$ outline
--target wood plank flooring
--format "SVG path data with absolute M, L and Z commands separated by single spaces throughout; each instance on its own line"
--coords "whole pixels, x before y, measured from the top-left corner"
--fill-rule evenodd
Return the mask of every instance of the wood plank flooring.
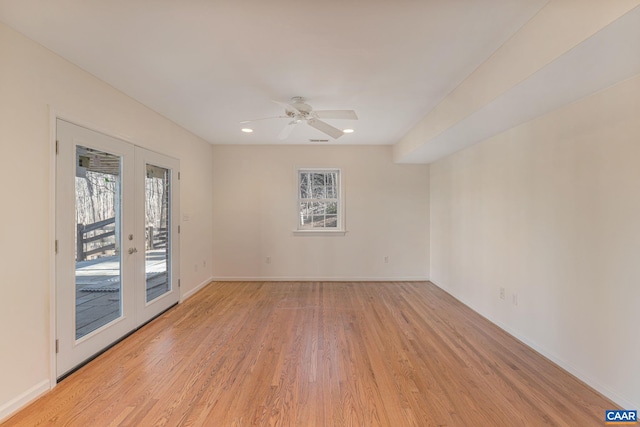
M 605 410 L 618 407 L 428 282 L 345 283 L 325 282 L 216 282 L 154 321 L 60 383 L 55 389 L 2 424 L 8 426 L 307 426 L 603 426 Z

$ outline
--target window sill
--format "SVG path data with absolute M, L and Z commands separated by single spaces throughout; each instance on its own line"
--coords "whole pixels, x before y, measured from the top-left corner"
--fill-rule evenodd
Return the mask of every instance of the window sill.
M 297 236 L 345 236 L 347 232 L 346 230 L 293 230 L 293 234 Z

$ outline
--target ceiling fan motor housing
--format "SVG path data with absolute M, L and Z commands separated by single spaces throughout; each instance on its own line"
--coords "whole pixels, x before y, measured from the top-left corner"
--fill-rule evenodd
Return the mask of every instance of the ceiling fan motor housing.
M 291 105 L 301 113 L 305 119 L 312 111 L 312 107 L 308 104 L 304 102 L 306 98 L 297 96 L 291 98 Z M 289 115 L 290 111 L 287 111 L 287 115 Z M 292 116 L 295 116 L 295 112 L 294 112 Z

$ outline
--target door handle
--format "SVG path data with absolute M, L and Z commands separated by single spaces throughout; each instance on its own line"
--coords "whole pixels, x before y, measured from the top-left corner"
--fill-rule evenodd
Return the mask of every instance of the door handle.
M 137 251 L 138 253 L 137 248 L 129 248 L 128 251 L 129 254 L 137 253 Z

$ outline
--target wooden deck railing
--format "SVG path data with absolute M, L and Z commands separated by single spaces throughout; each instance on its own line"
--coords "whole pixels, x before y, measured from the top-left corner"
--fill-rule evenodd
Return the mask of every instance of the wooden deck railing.
M 104 239 L 115 235 L 115 230 L 106 228 L 112 224 L 115 224 L 115 217 L 89 224 L 77 224 L 77 238 L 76 242 L 77 246 L 77 261 L 85 261 L 89 256 L 115 249 L 115 242 L 107 244 L 99 245 L 91 249 L 85 249 L 88 244 L 93 242 L 104 243 Z M 93 236 L 87 237 L 86 235 L 92 232 Z M 101 229 L 102 233 L 96 233 Z
M 147 249 L 155 249 L 166 248 L 167 244 L 167 228 L 165 227 L 154 228 L 153 226 L 148 226 L 146 230 L 147 232 L 146 238 L 147 242 Z
M 115 223 L 115 217 L 89 224 L 77 224 L 77 261 L 85 261 L 89 256 L 115 249 L 115 242 L 109 244 L 103 240 L 115 235 L 115 230 L 109 226 Z M 158 249 L 167 247 L 167 227 L 162 227 L 156 228 L 149 225 L 146 229 L 146 239 L 147 249 Z M 96 245 L 87 245 L 95 241 Z M 87 237 L 88 233 L 92 235 Z M 89 249 L 89 246 L 93 247 Z

